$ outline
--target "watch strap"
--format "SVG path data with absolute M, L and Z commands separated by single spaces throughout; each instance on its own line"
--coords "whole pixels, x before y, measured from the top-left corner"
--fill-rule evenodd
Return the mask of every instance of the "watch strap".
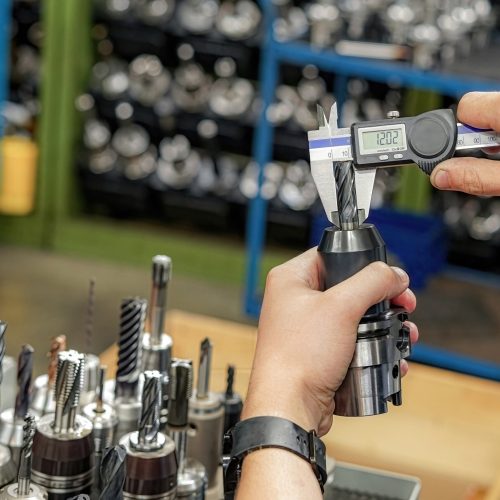
M 244 457 L 254 451 L 265 448 L 280 448 L 291 452 L 309 462 L 319 482 L 322 491 L 327 478 L 326 463 L 326 449 L 324 443 L 319 439 L 314 431 L 309 432 L 289 420 L 277 417 L 263 416 L 240 421 L 234 428 L 230 430 L 226 438 L 231 440 L 231 457 L 225 460 L 224 488 L 225 494 L 225 500 L 233 499 L 241 472 L 241 467 Z

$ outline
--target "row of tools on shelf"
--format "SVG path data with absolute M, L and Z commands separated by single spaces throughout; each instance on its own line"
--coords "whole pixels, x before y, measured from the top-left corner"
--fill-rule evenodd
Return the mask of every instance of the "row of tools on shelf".
M 172 340 L 163 330 L 166 309 L 167 289 L 171 276 L 171 259 L 160 255 L 153 258 L 151 299 L 149 306 L 144 298 L 124 298 L 121 303 L 117 369 L 115 379 L 105 380 L 105 369 L 94 354 L 84 354 L 67 349 L 65 335 L 52 338 L 48 373 L 37 378 L 31 386 L 33 347 L 24 345 L 18 359 L 17 373 L 18 391 L 13 408 L 4 410 L 0 416 L 0 484 L 5 486 L 0 494 L 0 499 L 22 498 L 58 500 L 77 499 L 117 500 L 121 498 L 138 499 L 150 498 L 204 500 L 206 492 L 213 491 L 212 498 L 219 498 L 224 432 L 238 422 L 242 406 L 241 397 L 233 391 L 234 367 L 228 366 L 227 390 L 223 394 L 210 392 L 212 344 L 208 337 L 202 341 L 197 384 L 193 391 L 193 365 L 191 360 L 171 358 Z M 2 360 L 5 352 L 6 323 L 0 322 Z M 17 465 L 17 483 L 10 484 L 15 478 Z M 145 332 L 146 315 L 148 327 Z
M 496 14 L 489 0 L 449 0 L 439 3 L 429 0 L 323 0 L 296 2 L 292 0 L 267 0 L 275 15 L 273 30 L 275 38 L 280 41 L 306 40 L 318 48 L 333 48 L 341 54 L 353 56 L 412 61 L 418 67 L 429 68 L 437 65 L 446 66 L 460 58 L 469 56 L 476 50 L 483 50 L 490 42 L 490 36 L 496 25 Z M 186 34 L 214 36 L 240 42 L 255 37 L 262 29 L 262 15 L 258 4 L 252 0 L 185 0 L 178 2 L 171 0 L 106 0 L 97 3 L 100 12 L 111 20 L 135 19 L 145 24 L 177 31 L 181 28 Z

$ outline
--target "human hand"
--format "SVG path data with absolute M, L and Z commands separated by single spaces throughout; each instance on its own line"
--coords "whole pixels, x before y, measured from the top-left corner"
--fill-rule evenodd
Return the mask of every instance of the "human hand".
M 431 182 L 437 188 L 444 190 L 455 190 L 477 195 L 500 195 L 500 162 L 493 160 L 463 157 L 450 159 L 443 162 L 434 169 L 431 176 Z M 465 95 L 459 102 L 457 113 L 458 121 L 478 128 L 493 129 L 500 132 L 500 92 L 474 92 Z M 489 148 L 488 153 L 500 152 L 500 148 Z
M 333 396 L 345 377 L 354 353 L 358 324 L 363 315 L 372 305 L 387 299 L 411 312 L 416 308 L 416 298 L 408 287 L 409 279 L 405 272 L 381 262 L 372 263 L 351 278 L 325 291 L 320 291 L 320 263 L 316 248 L 314 248 L 271 270 L 267 278 L 263 305 L 259 323 L 257 343 L 249 389 L 244 408 L 242 418 L 258 416 L 279 416 L 293 421 L 307 430 L 314 429 L 321 435 L 325 434 L 331 426 L 334 408 Z M 413 323 L 408 322 L 412 342 L 417 342 L 418 328 Z M 401 371 L 404 376 L 408 369 L 406 362 L 401 361 Z

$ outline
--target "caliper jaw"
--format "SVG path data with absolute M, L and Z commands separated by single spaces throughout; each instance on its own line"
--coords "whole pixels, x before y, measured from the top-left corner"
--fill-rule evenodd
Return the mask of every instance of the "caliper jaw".
M 336 162 L 343 161 L 341 158 L 336 158 L 332 148 L 331 159 L 317 160 L 310 160 L 311 172 L 322 203 L 328 219 L 337 226 L 339 222 L 335 220 L 335 215 L 338 211 L 336 195 L 336 186 L 333 166 Z M 365 169 L 361 170 L 355 169 L 355 181 L 360 225 L 368 217 L 369 213 L 376 171 L 375 169 Z M 308 140 L 327 140 L 332 146 L 332 138 L 339 135 L 345 135 L 350 134 L 350 129 L 338 129 L 338 122 L 337 103 L 334 103 L 331 108 L 328 121 L 324 110 L 321 106 L 317 105 L 318 123 L 318 129 L 308 132 Z

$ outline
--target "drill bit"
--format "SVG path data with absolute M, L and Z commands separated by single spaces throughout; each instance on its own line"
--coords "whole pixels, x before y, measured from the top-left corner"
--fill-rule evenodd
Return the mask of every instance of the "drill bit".
M 226 391 L 222 394 L 222 398 L 224 407 L 224 433 L 230 430 L 239 421 L 243 405 L 241 396 L 235 392 L 233 387 L 234 383 L 235 369 L 234 365 L 229 365 L 227 369 L 227 380 Z M 225 440 L 223 444 L 227 444 Z M 226 453 L 226 448 L 223 453 Z
M 123 487 L 125 479 L 125 468 L 126 450 L 124 446 L 120 445 L 116 445 L 106 451 L 102 459 L 100 470 L 101 483 L 104 485 L 99 496 L 99 500 L 123 500 Z
M 58 354 L 63 351 L 67 350 L 67 340 L 65 335 L 59 335 L 51 339 L 50 349 L 46 356 L 49 358 L 48 373 L 48 384 L 49 388 L 53 388 L 55 381 L 57 372 L 58 360 Z
M 17 373 L 18 392 L 16 397 L 14 413 L 16 419 L 24 419 L 24 418 L 28 411 L 30 403 L 30 393 L 32 373 L 33 363 L 33 356 L 34 350 L 30 345 L 26 344 L 22 348 L 18 358 Z
M 152 286 L 149 313 L 149 332 L 151 335 L 151 344 L 157 344 L 161 343 L 161 338 L 163 331 L 165 313 L 166 309 L 167 291 L 168 283 L 171 276 L 172 262 L 169 256 L 162 255 L 158 255 L 153 258 L 152 277 Z
M 149 449 L 157 445 L 157 439 L 160 428 L 161 387 L 161 374 L 157 371 L 146 371 L 144 374 L 144 381 L 142 399 L 142 409 L 138 427 L 138 447 L 144 449 Z
M 209 380 L 211 367 L 212 347 L 211 342 L 209 338 L 205 338 L 201 343 L 200 354 L 200 359 L 198 372 L 197 391 L 197 399 L 205 399 L 208 397 L 209 389 Z
M 116 377 L 115 397 L 137 397 L 139 377 L 140 375 L 140 345 L 141 337 L 143 332 L 147 305 L 147 300 L 139 298 L 126 298 L 122 300 L 120 314 L 120 327 L 118 345 L 119 350 Z
M 0 320 L 0 384 L 2 383 L 3 379 L 3 368 L 2 370 L 4 356 L 6 351 L 5 334 L 7 327 L 8 326 L 6 322 Z
M 234 386 L 234 381 L 235 369 L 234 365 L 228 365 L 227 372 L 227 382 L 225 395 L 228 399 L 233 397 L 234 393 L 233 384 Z
M 92 343 L 94 328 L 94 321 L 95 299 L 95 287 L 96 281 L 94 277 L 89 280 L 89 287 L 86 317 L 85 331 L 86 351 L 89 354 L 92 350 Z
M 358 227 L 358 214 L 356 192 L 354 164 L 350 161 L 345 162 L 335 162 L 333 166 L 336 188 L 337 202 L 340 226 L 341 229 L 353 229 Z
M 36 421 L 34 416 L 30 414 L 26 414 L 25 419 L 25 423 L 23 429 L 23 442 L 21 450 L 21 455 L 18 472 L 18 496 L 25 496 L 30 493 L 31 473 L 33 439 L 36 431 Z

